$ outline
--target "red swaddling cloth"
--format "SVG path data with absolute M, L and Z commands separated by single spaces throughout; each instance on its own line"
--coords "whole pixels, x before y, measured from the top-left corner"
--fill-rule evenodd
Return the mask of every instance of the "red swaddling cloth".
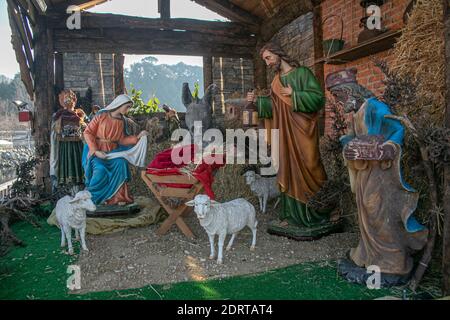
M 146 172 L 150 174 L 161 176 L 180 175 L 184 174 L 179 170 L 186 166 L 186 162 L 178 165 L 173 163 L 171 155 L 173 150 L 182 158 L 186 153 L 190 153 L 190 161 L 193 162 L 195 157 L 196 145 L 192 144 L 172 149 L 167 149 L 157 154 L 153 160 L 148 166 Z M 211 156 L 204 156 L 201 162 L 192 173 L 193 176 L 202 183 L 206 194 L 212 199 L 216 198 L 212 189 L 212 184 L 214 179 L 213 172 L 225 164 L 225 158 L 224 154 L 222 163 L 217 163 L 207 164 L 213 161 L 206 161 L 212 158 Z M 192 184 L 161 183 L 160 183 L 158 185 L 167 187 L 180 188 L 191 188 Z

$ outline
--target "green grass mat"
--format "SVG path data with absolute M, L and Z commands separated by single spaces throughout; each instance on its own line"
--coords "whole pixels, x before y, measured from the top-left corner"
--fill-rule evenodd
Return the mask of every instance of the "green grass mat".
M 63 253 L 59 247 L 60 237 L 59 229 L 47 225 L 44 220 L 40 220 L 42 227 L 38 229 L 24 222 L 20 222 L 14 225 L 13 229 L 20 239 L 24 240 L 27 246 L 23 248 L 18 247 L 12 248 L 6 256 L 0 258 L 0 299 L 69 299 L 74 300 L 89 299 L 240 299 L 371 299 L 388 295 L 398 294 L 391 290 L 370 290 L 362 286 L 351 284 L 339 278 L 336 272 L 335 262 L 322 262 L 301 264 L 254 275 L 233 277 L 217 280 L 198 282 L 184 282 L 175 284 L 147 286 L 142 288 L 117 291 L 91 293 L 82 295 L 72 294 L 66 287 L 67 275 L 66 272 L 67 266 L 76 262 L 76 257 L 71 257 Z M 75 252 L 79 252 L 79 247 L 76 241 L 75 246 Z

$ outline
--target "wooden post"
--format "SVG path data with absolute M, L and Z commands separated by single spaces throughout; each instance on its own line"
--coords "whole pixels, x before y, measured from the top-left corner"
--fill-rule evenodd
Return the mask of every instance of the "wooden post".
M 321 6 L 319 5 L 314 7 L 313 14 L 313 26 L 314 48 L 314 60 L 319 59 L 323 54 L 323 41 L 322 18 L 322 13 Z M 313 71 L 319 82 L 324 91 L 325 90 L 324 71 L 324 64 L 318 63 L 313 66 Z M 322 137 L 325 131 L 325 108 L 320 112 L 319 121 L 319 133 Z
M 443 291 L 444 295 L 450 295 L 450 167 L 446 166 L 444 169 L 444 197 L 443 201 L 444 207 L 444 220 L 443 243 L 443 261 L 442 265 L 443 271 Z M 445 56 L 446 84 L 446 101 L 445 124 L 446 127 L 450 128 L 450 9 L 448 1 L 444 0 L 444 18 L 445 28 L 444 32 L 445 42 Z
M 64 81 L 64 66 L 63 53 L 55 53 L 55 97 L 63 90 L 65 86 Z M 59 109 L 58 108 L 57 105 L 55 103 L 55 109 Z M 52 111 L 56 112 L 56 110 Z
M 203 72 L 204 88 L 204 92 L 206 92 L 206 90 L 210 84 L 211 85 L 213 82 L 213 67 L 212 56 L 203 56 Z
M 170 0 L 158 0 L 158 12 L 160 13 L 161 17 L 161 19 L 170 19 L 171 15 L 170 10 Z
M 114 53 L 114 91 L 116 96 L 122 94 L 126 93 L 126 90 L 124 80 L 124 55 L 120 53 L 116 53 L 115 55 Z
M 33 135 L 35 140 L 36 148 L 35 152 L 37 157 L 42 161 L 36 166 L 36 184 L 44 188 L 45 192 L 51 193 L 51 184 L 49 172 L 50 137 L 51 119 L 54 103 L 54 57 L 52 45 L 52 31 L 47 29 L 45 18 L 39 16 L 34 33 L 36 34 L 35 51 L 35 99 L 34 126 L 35 130 Z

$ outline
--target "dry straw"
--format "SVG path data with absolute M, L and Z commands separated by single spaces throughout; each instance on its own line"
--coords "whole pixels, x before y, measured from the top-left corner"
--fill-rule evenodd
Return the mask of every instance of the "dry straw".
M 413 119 L 420 115 L 426 114 L 435 125 L 441 125 L 444 118 L 445 94 L 445 75 L 444 68 L 445 64 L 444 43 L 443 4 L 441 0 L 418 0 L 410 16 L 406 25 L 393 50 L 393 60 L 390 64 L 391 70 L 395 73 L 402 79 L 412 79 L 413 83 L 417 86 L 417 105 L 403 106 L 401 112 L 405 112 Z

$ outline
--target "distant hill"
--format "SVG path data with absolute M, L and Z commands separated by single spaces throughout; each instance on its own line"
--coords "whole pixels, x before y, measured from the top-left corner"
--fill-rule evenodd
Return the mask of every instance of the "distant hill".
M 194 90 L 194 83 L 198 82 L 200 86 L 200 97 L 203 97 L 203 68 L 198 66 L 193 66 L 182 63 L 174 65 L 156 64 L 158 60 L 156 58 L 149 56 L 137 63 L 132 64 L 129 68 L 125 69 L 125 85 L 130 93 L 132 84 L 137 90 L 143 90 L 142 98 L 146 101 L 154 95 L 163 103 L 169 105 L 179 111 L 185 111 L 185 107 L 182 103 L 181 98 L 182 86 L 183 82 L 188 82 L 192 91 Z
M 3 75 L 0 75 L 0 83 L 8 83 L 12 81 L 13 80 Z

